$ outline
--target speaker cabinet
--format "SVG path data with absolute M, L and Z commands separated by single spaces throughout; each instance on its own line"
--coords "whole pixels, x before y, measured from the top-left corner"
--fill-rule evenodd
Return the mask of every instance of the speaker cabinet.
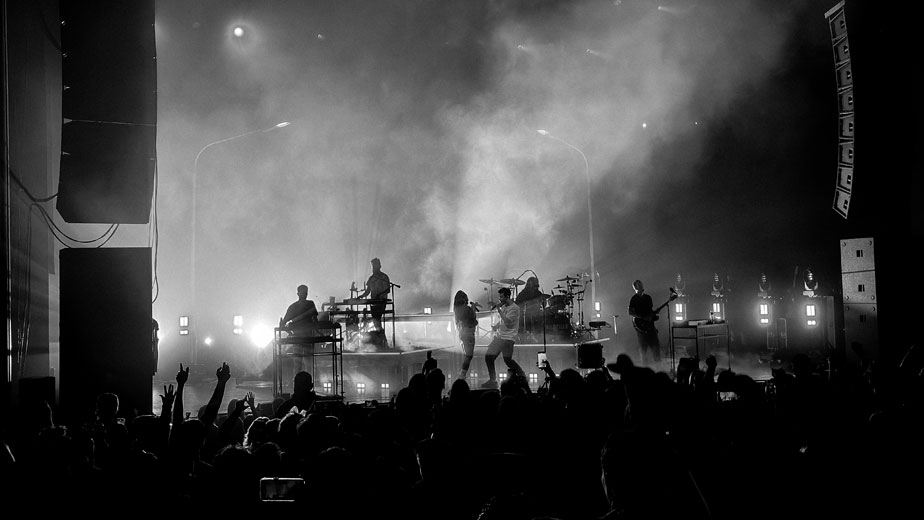
M 60 405 L 65 418 L 70 422 L 87 420 L 93 415 L 96 397 L 101 393 L 111 392 L 119 395 L 121 414 L 128 415 L 152 413 L 152 379 L 153 371 L 151 281 L 151 248 L 95 248 L 90 249 L 64 249 L 60 253 Z
M 95 0 L 91 1 L 61 0 L 62 96 L 62 131 L 60 176 L 56 206 L 65 221 L 75 223 L 115 223 L 141 224 L 149 222 L 153 190 L 156 131 L 156 56 L 153 0 Z
M 873 238 L 841 239 L 841 260 L 844 326 L 847 360 L 854 362 L 868 361 L 878 358 L 879 352 L 876 273 L 875 268 L 875 244 Z

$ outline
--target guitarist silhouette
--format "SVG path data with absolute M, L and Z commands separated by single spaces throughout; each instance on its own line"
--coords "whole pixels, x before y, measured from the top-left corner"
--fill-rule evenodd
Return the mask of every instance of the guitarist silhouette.
M 672 301 L 677 298 L 677 293 L 671 288 L 671 294 L 668 300 L 654 310 L 651 297 L 645 293 L 644 286 L 641 280 L 634 280 L 633 285 L 636 294 L 631 298 L 628 310 L 638 338 L 640 365 L 647 365 L 651 362 L 659 363 L 661 361 L 659 341 L 655 322 L 659 317 L 658 313 Z

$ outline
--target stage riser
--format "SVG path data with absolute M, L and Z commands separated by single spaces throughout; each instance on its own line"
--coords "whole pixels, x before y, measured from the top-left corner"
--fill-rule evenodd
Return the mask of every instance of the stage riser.
M 356 402 L 368 400 L 388 401 L 399 390 L 407 386 L 410 379 L 414 374 L 421 372 L 429 350 L 417 350 L 397 353 L 353 353 L 347 352 L 343 353 L 344 397 L 347 402 Z M 514 358 L 530 379 L 530 386 L 535 390 L 545 382 L 545 375 L 537 366 L 537 354 L 543 350 L 543 345 L 517 345 L 514 350 Z M 433 358 L 437 360 L 437 366 L 446 377 L 445 394 L 458 377 L 463 361 L 463 355 L 460 347 L 429 349 Z M 577 368 L 577 347 L 570 344 L 547 344 L 545 348 L 550 365 L 557 374 L 567 368 Z M 473 388 L 487 380 L 487 368 L 484 361 L 486 347 L 476 346 L 474 357 L 470 366 L 468 382 Z M 315 366 L 304 367 L 315 376 L 315 388 L 320 395 L 325 393 L 325 383 L 331 384 L 331 361 L 319 358 Z M 283 369 L 287 377 L 282 391 L 290 393 L 295 367 L 288 366 Z M 498 357 L 495 366 L 499 375 L 506 374 L 507 368 L 502 357 Z

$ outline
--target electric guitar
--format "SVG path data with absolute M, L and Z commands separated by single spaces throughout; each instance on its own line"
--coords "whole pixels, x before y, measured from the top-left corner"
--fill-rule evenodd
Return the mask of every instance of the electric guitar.
M 655 309 L 653 311 L 653 316 L 651 320 L 646 320 L 639 317 L 633 317 L 632 322 L 634 328 L 639 331 L 645 333 L 655 332 L 656 330 L 654 322 L 660 318 L 658 313 L 672 301 L 678 298 L 678 295 L 672 286 L 670 289 L 670 295 L 667 301 Z

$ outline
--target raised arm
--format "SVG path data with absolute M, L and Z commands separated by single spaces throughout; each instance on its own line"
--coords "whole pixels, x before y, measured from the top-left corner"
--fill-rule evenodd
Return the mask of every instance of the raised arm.
M 226 420 L 222 424 L 219 429 L 219 438 L 224 446 L 231 444 L 231 435 L 234 429 L 234 425 L 241 416 L 246 406 L 246 399 L 241 399 L 236 402 L 236 406 Z
M 184 418 L 183 393 L 183 390 L 189 376 L 189 366 L 184 370 L 181 362 L 176 377 L 177 384 L 173 409 L 173 418 L 172 423 L 175 426 L 183 422 Z
M 230 366 L 223 362 L 221 367 L 217 369 L 216 373 L 217 381 L 214 391 L 207 405 L 201 420 L 206 427 L 210 427 L 214 423 L 217 418 L 220 406 L 224 393 L 227 381 L 230 379 Z

